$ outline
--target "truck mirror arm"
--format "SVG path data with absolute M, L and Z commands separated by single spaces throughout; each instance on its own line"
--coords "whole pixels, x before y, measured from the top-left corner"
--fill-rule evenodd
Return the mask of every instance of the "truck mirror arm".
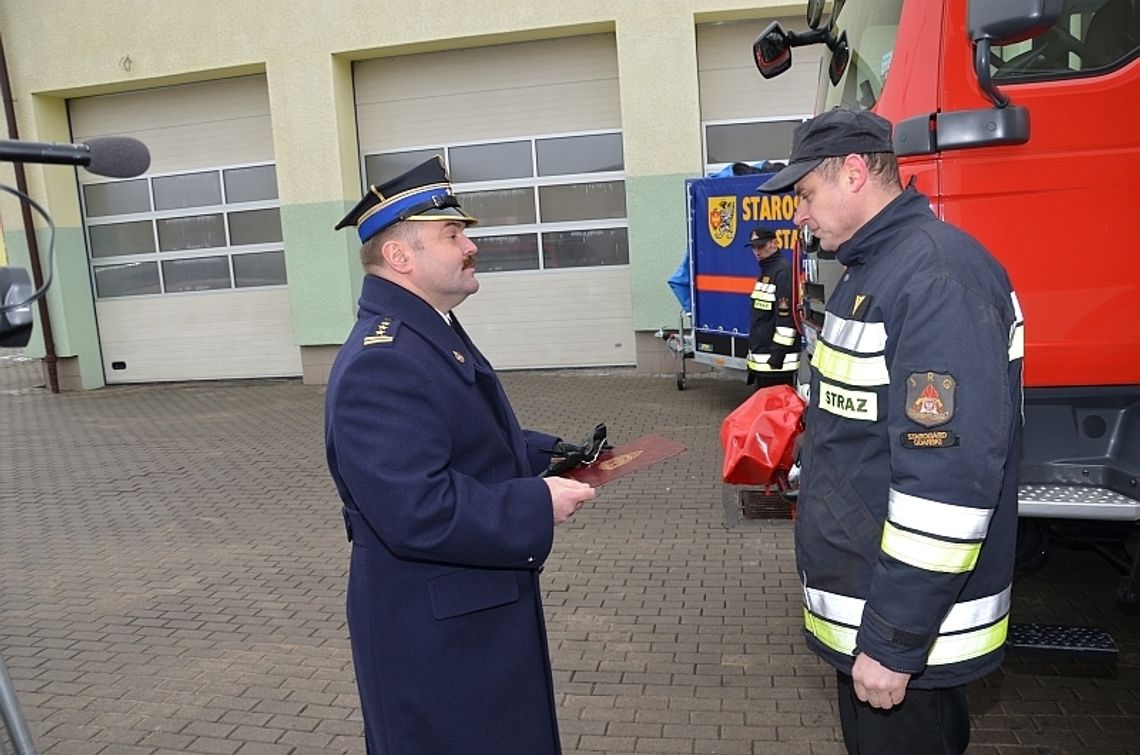
M 990 66 L 991 50 L 991 41 L 988 37 L 975 40 L 975 53 L 974 57 L 975 71 L 980 87 L 998 109 L 1007 107 L 1010 103 L 1009 97 L 1002 93 L 993 82 Z

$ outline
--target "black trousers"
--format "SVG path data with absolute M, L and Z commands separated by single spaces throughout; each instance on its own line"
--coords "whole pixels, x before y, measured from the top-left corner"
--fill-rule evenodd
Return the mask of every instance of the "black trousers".
M 847 751 L 851 755 L 961 755 L 967 748 L 970 736 L 966 686 L 931 690 L 908 689 L 902 704 L 889 710 L 876 709 L 858 699 L 854 691 L 852 677 L 838 672 L 838 702 L 842 729 Z

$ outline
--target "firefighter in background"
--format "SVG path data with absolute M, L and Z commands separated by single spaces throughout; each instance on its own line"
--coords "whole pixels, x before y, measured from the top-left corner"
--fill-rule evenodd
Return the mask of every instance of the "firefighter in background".
M 759 227 L 752 230 L 748 243 L 761 267 L 751 296 L 752 306 L 749 332 L 748 383 L 759 388 L 781 384 L 794 385 L 799 363 L 800 341 L 792 316 L 792 279 L 791 266 L 780 251 L 775 232 L 767 228 Z

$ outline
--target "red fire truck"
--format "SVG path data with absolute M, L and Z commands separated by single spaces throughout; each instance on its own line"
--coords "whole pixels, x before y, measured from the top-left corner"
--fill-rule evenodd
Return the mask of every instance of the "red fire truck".
M 809 0 L 806 31 L 797 33 L 773 23 L 758 36 L 753 52 L 762 75 L 776 76 L 792 65 L 792 48 L 807 44 L 826 44 L 816 112 L 838 106 L 872 109 L 895 124 L 895 147 L 905 180 L 913 177 L 940 217 L 974 235 L 1004 263 L 1012 278 L 1025 317 L 1025 427 L 1019 503 L 1021 530 L 1019 559 L 1024 567 L 1045 559 L 1050 543 L 1066 537 L 1101 549 L 1126 574 L 1118 597 L 1125 608 L 1140 608 L 1140 558 L 1135 549 L 1140 518 L 1140 290 L 1137 263 L 1140 241 L 1127 224 L 1140 203 L 1140 0 L 834 0 L 829 19 L 823 20 L 824 0 Z M 823 299 L 838 275 L 838 263 L 816 255 L 803 259 L 803 327 L 808 344 L 823 318 Z

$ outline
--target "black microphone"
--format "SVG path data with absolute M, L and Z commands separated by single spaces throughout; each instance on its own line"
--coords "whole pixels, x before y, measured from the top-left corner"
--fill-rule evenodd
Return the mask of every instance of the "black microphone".
M 0 140 L 0 161 L 71 165 L 82 166 L 92 173 L 117 178 L 130 178 L 144 173 L 150 167 L 150 152 L 142 142 L 129 137 L 111 136 L 93 138 L 84 143 L 74 144 L 30 142 L 17 140 Z

